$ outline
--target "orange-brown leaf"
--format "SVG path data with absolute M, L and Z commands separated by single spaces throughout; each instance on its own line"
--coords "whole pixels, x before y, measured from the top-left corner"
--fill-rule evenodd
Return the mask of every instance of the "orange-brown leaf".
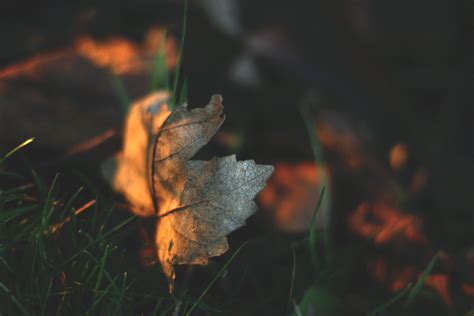
M 207 106 L 189 111 L 186 105 L 178 106 L 171 114 L 165 102 L 166 95 L 153 95 L 133 106 L 127 119 L 124 137 L 124 150 L 104 167 L 105 173 L 116 190 L 122 192 L 132 205 L 132 211 L 141 216 L 157 216 L 157 227 L 155 239 L 158 257 L 172 289 L 175 276 L 174 264 L 207 264 L 209 258 L 220 255 L 229 250 L 226 235 L 245 224 L 245 220 L 257 210 L 254 198 L 263 187 L 273 171 L 273 166 L 257 165 L 253 160 L 237 161 L 235 155 L 219 158 L 215 157 L 209 161 L 190 160 L 215 134 L 224 121 L 222 97 L 215 94 Z

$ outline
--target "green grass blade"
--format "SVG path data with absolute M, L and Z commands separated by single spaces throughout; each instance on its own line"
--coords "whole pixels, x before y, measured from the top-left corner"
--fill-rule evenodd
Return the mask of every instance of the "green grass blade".
M 18 300 L 13 294 L 8 287 L 7 287 L 2 283 L 0 281 L 0 290 L 3 290 L 8 297 L 14 304 L 23 315 L 30 315 L 30 314 L 26 309 Z
M 41 315 L 46 315 L 46 310 L 48 298 L 51 296 L 51 291 L 53 280 L 53 278 L 50 278 L 50 281 L 48 285 L 47 291 L 46 291 L 43 303 Z
M 292 265 L 291 276 L 290 287 L 288 295 L 288 299 L 286 311 L 288 315 L 288 313 L 290 305 L 293 299 L 294 283 L 296 271 L 296 255 L 294 249 L 290 249 L 292 250 L 292 258 L 293 260 Z
M 163 299 L 164 298 L 159 298 L 156 305 L 155 306 L 155 307 L 152 314 L 154 316 L 158 315 L 158 312 L 161 306 Z
M 181 90 L 180 96 L 178 101 L 178 105 L 181 105 L 187 102 L 188 100 L 188 82 L 187 77 L 185 77 Z
M 36 209 L 37 207 L 38 206 L 35 205 L 31 206 L 19 207 L 12 210 L 7 210 L 0 213 L 0 220 L 4 223 L 8 222 L 22 215 L 32 211 Z
M 169 90 L 169 75 L 166 62 L 166 53 L 165 48 L 167 36 L 168 35 L 164 34 L 161 44 L 158 50 L 154 59 L 152 72 L 150 84 L 150 91 L 158 90 L 163 89 L 167 91 Z
M 14 274 L 15 272 L 15 271 L 8 263 L 3 257 L 0 257 L 0 264 L 2 264 L 9 272 Z
M 121 109 L 125 116 L 128 113 L 131 102 L 131 100 L 128 93 L 126 88 L 123 82 L 119 76 L 113 73 L 111 73 L 110 80 L 112 88 L 114 89 L 119 100 L 119 102 Z
M 81 192 L 83 191 L 83 187 L 80 187 L 71 197 L 68 201 L 64 206 L 60 218 L 63 219 L 67 217 L 66 213 L 70 212 L 72 213 L 71 216 L 74 214 L 73 205 L 76 200 Z
M 410 289 L 412 285 L 413 284 L 409 284 L 406 288 L 400 291 L 391 298 L 386 302 L 377 307 L 372 311 L 367 314 L 367 316 L 376 316 L 383 312 L 384 311 L 389 307 L 400 300 Z
M 16 152 L 23 148 L 24 147 L 33 142 L 35 138 L 33 137 L 23 142 L 17 146 L 5 155 L 3 159 L 1 160 L 0 161 L 4 160 L 8 158 Z
M 293 300 L 294 310 L 294 315 L 299 316 L 303 316 L 303 315 L 300 308 L 297 303 Z
M 97 298 L 92 305 L 85 314 L 85 315 L 89 315 L 96 307 L 105 297 L 109 292 L 115 285 L 115 282 L 118 277 L 119 276 L 116 276 L 109 285 Z
M 34 169 L 31 169 L 32 176 L 35 183 L 35 186 L 38 190 L 40 197 L 40 198 L 45 199 L 46 195 L 47 195 L 46 191 L 46 187 L 45 185 L 39 176 Z
M 54 203 L 54 198 L 57 188 L 59 176 L 59 173 L 56 173 L 56 174 L 49 189 L 45 200 L 43 209 L 41 213 L 42 215 L 41 219 L 42 221 L 43 227 L 41 228 L 45 228 L 45 226 L 49 225 L 49 221 L 51 214 L 54 209 L 53 205 Z
M 72 256 L 63 262 L 62 265 L 66 265 L 67 264 L 76 258 L 82 253 L 89 248 L 99 243 L 125 226 L 131 222 L 137 217 L 134 215 L 116 225 L 109 231 L 105 233 L 98 238 L 89 242 L 88 244 L 78 251 Z
M 295 308 L 293 315 L 294 316 L 298 315 L 298 311 L 303 315 L 342 315 L 343 307 L 343 302 L 341 298 L 340 298 L 331 291 L 324 287 L 315 284 L 306 290 L 301 300 L 298 305 L 297 305 L 299 309 Z
M 191 307 L 186 314 L 186 316 L 190 316 L 192 312 L 201 301 L 210 289 L 219 278 L 225 271 L 230 264 L 237 255 L 248 243 L 248 241 L 246 241 L 237 249 L 231 257 L 224 265 L 205 289 Z
M 1 191 L 3 194 L 7 196 L 14 193 L 24 193 L 24 191 L 30 188 L 34 187 L 34 185 L 32 184 L 25 184 L 27 185 L 22 185 L 18 187 L 13 188 L 8 190 Z
M 324 159 L 323 148 L 316 132 L 316 126 L 313 118 L 309 110 L 307 105 L 301 107 L 301 113 L 307 132 L 316 167 L 316 169 L 321 168 L 320 176 L 319 180 L 320 186 L 324 187 L 328 189 L 326 193 L 326 199 L 327 203 L 331 204 L 331 194 L 329 186 L 329 179 L 327 178 L 323 168 L 324 164 Z M 333 235 L 331 222 L 332 222 L 330 213 L 328 213 L 327 223 L 327 227 L 325 227 L 323 238 L 324 246 L 324 250 L 325 256 L 327 260 L 331 260 L 333 257 Z
M 301 107 L 301 114 L 306 128 L 310 143 L 315 162 L 317 166 L 323 165 L 324 159 L 323 154 L 323 150 L 319 140 L 316 134 L 316 127 L 313 120 L 312 116 L 307 108 L 308 107 Z
M 11 194 L 5 194 L 5 196 L 3 198 L 3 202 L 6 203 L 13 203 L 18 202 L 16 203 L 21 203 L 25 197 L 25 194 L 21 193 L 17 194 L 13 194 L 9 193 Z
M 100 268 L 100 262 L 98 265 L 99 260 L 96 259 L 89 251 L 85 250 L 84 249 L 83 253 L 90 258 L 87 261 L 83 270 L 86 275 L 83 275 L 83 280 L 80 282 L 83 284 L 88 284 L 90 280 L 91 281 L 93 277 L 97 272 Z M 87 269 L 90 265 L 91 264 L 91 260 L 94 261 L 95 265 L 90 271 Z
M 176 106 L 177 96 L 177 92 L 179 83 L 179 79 L 181 70 L 181 65 L 183 60 L 184 54 L 184 43 L 186 35 L 187 16 L 188 6 L 188 2 L 189 1 L 185 0 L 183 17 L 182 32 L 180 42 L 180 48 L 178 60 L 175 71 L 175 74 L 172 94 L 172 98 L 170 103 L 170 107 L 172 107 Z
M 4 171 L 0 170 L 0 176 L 8 177 L 13 178 L 20 180 L 24 180 L 26 178 L 23 176 L 12 172 Z M 0 165 L 2 161 L 0 158 Z
M 326 187 L 322 187 L 324 188 L 321 190 L 317 205 L 312 215 L 311 224 L 309 232 L 308 243 L 311 259 L 316 275 L 320 272 L 321 266 L 318 258 L 317 249 L 317 245 L 318 235 L 316 225 L 316 217 L 317 213 L 321 206 L 324 196 Z
M 108 258 L 108 255 L 110 247 L 109 245 L 106 245 L 105 251 L 100 261 L 99 269 L 97 277 L 96 282 L 94 289 L 94 292 L 97 293 L 102 283 L 103 275 L 104 277 L 104 272 L 105 264 Z
M 89 260 L 86 262 L 91 263 L 91 259 L 95 265 L 90 273 L 88 271 L 88 275 L 84 282 L 83 281 L 84 284 L 88 283 L 88 281 L 92 279 L 92 278 L 98 270 L 102 269 L 101 273 L 102 273 L 109 282 L 112 282 L 113 278 L 110 275 L 105 269 L 103 265 L 103 261 L 109 259 L 103 255 L 99 260 L 92 254 L 88 251 L 86 250 L 85 249 L 84 254 L 88 256 Z M 110 257 L 112 252 L 116 250 L 116 247 L 112 247 L 112 248 L 109 252 L 108 250 L 107 256 Z M 118 287 L 114 286 L 114 290 L 118 291 L 119 289 Z
M 404 309 L 408 308 L 414 301 L 415 299 L 422 289 L 425 283 L 427 278 L 433 269 L 437 261 L 440 254 L 439 251 L 430 261 L 428 265 L 421 275 L 408 295 L 407 299 L 406 300 L 403 305 Z
M 124 271 L 122 285 L 120 292 L 120 296 L 115 309 L 113 315 L 118 315 L 124 299 L 126 290 L 127 279 L 128 273 Z
M 11 242 L 13 244 L 21 240 L 24 236 L 29 235 L 37 228 L 38 224 L 38 220 L 36 219 L 31 219 L 29 223 L 26 224 L 20 232 L 16 233 Z

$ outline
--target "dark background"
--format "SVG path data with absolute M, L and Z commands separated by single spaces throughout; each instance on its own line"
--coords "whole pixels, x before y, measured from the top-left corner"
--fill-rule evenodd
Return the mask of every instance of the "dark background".
M 421 169 L 428 176 L 424 187 L 404 203 L 403 208 L 423 219 L 432 250 L 444 250 L 453 256 L 461 257 L 473 247 L 474 233 L 473 201 L 474 157 L 473 105 L 474 101 L 474 6 L 470 0 L 370 0 L 268 1 L 235 0 L 237 10 L 230 14 L 239 24 L 239 31 L 225 29 L 212 15 L 216 13 L 226 19 L 210 1 L 189 2 L 183 66 L 189 85 L 189 104 L 199 106 L 206 104 L 213 93 L 224 95 L 227 117 L 224 129 L 228 131 L 243 130 L 245 137 L 239 152 L 240 158 L 254 158 L 260 163 L 311 161 L 312 155 L 300 109 L 310 99 L 310 112 L 318 123 L 328 124 L 336 130 L 348 131 L 357 141 L 357 148 L 361 150 L 362 167 L 357 170 L 348 170 L 344 162 L 344 155 L 355 153 L 341 142 L 339 146 L 324 145 L 326 161 L 332 173 L 336 240 L 341 245 L 353 244 L 354 238 L 347 230 L 345 217 L 363 201 L 375 201 L 385 194 L 392 194 L 393 189 L 384 189 L 393 180 L 403 187 L 408 187 L 415 173 Z M 0 68 L 7 67 L 41 53 L 51 52 L 71 45 L 79 35 L 89 34 L 99 41 L 114 36 L 122 36 L 138 43 L 142 41 L 145 31 L 155 25 L 168 26 L 170 36 L 180 39 L 183 14 L 183 2 L 177 1 L 4 1 L 0 6 Z M 258 83 L 247 78 L 237 82 L 231 75 L 234 64 L 243 56 L 247 56 L 254 64 L 253 70 L 259 77 Z M 409 161 L 402 171 L 391 170 L 387 157 L 390 150 L 398 142 L 408 147 Z M 48 162 L 61 150 L 49 148 L 47 142 L 33 147 L 32 155 Z M 265 219 L 253 219 L 245 234 L 257 237 L 265 228 Z M 117 105 L 116 118 L 106 124 L 120 127 L 120 114 Z M 8 86 L 10 94 L 23 91 L 14 85 Z M 459 280 L 467 276 L 466 271 L 455 271 Z M 69 92 L 61 92 L 67 98 Z

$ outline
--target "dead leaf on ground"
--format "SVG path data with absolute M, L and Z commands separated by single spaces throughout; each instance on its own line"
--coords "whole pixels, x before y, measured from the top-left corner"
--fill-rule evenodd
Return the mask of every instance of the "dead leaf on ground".
M 258 209 L 253 200 L 273 171 L 273 166 L 257 165 L 253 160 L 237 161 L 235 155 L 213 159 L 209 161 L 190 160 L 215 134 L 224 121 L 222 97 L 215 94 L 207 106 L 189 111 L 186 105 L 180 106 L 170 113 L 164 95 L 152 95 L 133 106 L 127 118 L 124 136 L 124 150 L 104 166 L 104 173 L 116 190 L 122 192 L 132 205 L 132 209 L 138 216 L 157 216 L 158 220 L 155 240 L 159 259 L 172 289 L 175 276 L 174 264 L 207 264 L 209 258 L 223 254 L 228 248 L 226 235 L 245 224 L 245 220 Z

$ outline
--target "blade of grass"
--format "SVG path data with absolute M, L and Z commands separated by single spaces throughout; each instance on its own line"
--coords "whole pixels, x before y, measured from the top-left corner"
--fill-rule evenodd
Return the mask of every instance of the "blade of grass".
M 35 138 L 34 137 L 29 139 L 28 139 L 23 142 L 17 146 L 5 155 L 0 161 L 1 162 L 6 159 L 8 158 L 16 152 L 18 151 L 29 144 L 33 142 Z
M 224 272 L 233 260 L 237 255 L 248 243 L 248 241 L 246 241 L 237 249 L 231 257 L 224 265 L 216 275 L 214 278 L 204 290 L 185 315 L 187 316 L 191 315 L 192 312 L 201 301 L 210 289 L 219 278 Z
M 88 256 L 88 264 L 92 260 L 95 265 L 91 272 L 87 273 L 88 275 L 86 279 L 81 283 L 87 284 L 97 272 L 97 280 L 99 279 L 103 280 L 103 275 L 110 282 L 114 282 L 114 279 L 110 275 L 105 269 L 105 261 L 110 257 L 112 252 L 116 250 L 116 247 L 112 247 L 112 249 L 103 255 L 99 260 L 92 254 L 85 249 L 84 254 Z M 114 290 L 119 292 L 119 288 L 114 284 Z M 99 288 L 93 290 L 95 292 L 99 291 Z M 95 287 L 97 287 L 97 281 L 96 283 Z
M 34 184 L 30 183 L 28 184 L 22 185 L 18 187 L 13 188 L 8 190 L 0 191 L 5 195 L 9 195 L 15 193 L 24 193 L 25 190 L 29 189 L 34 187 Z M 24 195 L 23 196 L 24 198 Z
M 322 187 L 324 188 L 321 190 L 317 205 L 314 211 L 311 219 L 311 223 L 309 232 L 308 243 L 311 259 L 316 275 L 320 272 L 321 266 L 318 258 L 317 249 L 317 245 L 318 235 L 316 227 L 316 217 L 317 213 L 321 206 L 324 196 L 326 187 Z
M 103 255 L 99 260 L 93 254 L 86 250 L 85 250 L 83 255 L 87 256 L 87 260 L 85 265 L 84 266 L 82 275 L 81 280 L 81 284 L 85 285 L 89 283 L 96 274 L 98 275 L 98 271 L 99 271 L 102 265 L 102 259 L 104 259 Z M 111 282 L 112 278 L 108 273 L 108 272 L 104 270 L 103 273 L 108 280 Z M 91 271 L 88 267 L 92 267 Z M 118 290 L 117 286 L 114 290 Z M 110 251 L 108 255 L 110 256 Z
M 80 187 L 72 196 L 64 206 L 63 208 L 63 212 L 61 214 L 60 218 L 66 218 L 66 213 L 70 211 L 72 208 L 73 204 L 76 200 L 81 192 L 82 192 L 84 188 L 82 187 Z
M 163 298 L 159 298 L 157 304 L 156 304 L 154 309 L 152 315 L 156 316 L 161 305 L 163 300 Z
M 181 90 L 180 96 L 178 101 L 178 105 L 181 105 L 187 102 L 188 98 L 188 84 L 187 77 L 185 77 Z
M 49 224 L 49 221 L 53 211 L 54 211 L 54 205 L 53 205 L 55 193 L 56 193 L 59 174 L 57 173 L 54 178 L 44 201 L 44 205 L 42 210 L 40 213 L 39 225 L 34 228 L 33 232 L 30 236 L 30 246 L 33 253 L 33 258 L 31 268 L 31 274 L 34 275 L 34 273 L 38 267 L 41 268 L 45 266 L 47 259 L 47 253 L 45 243 L 43 236 L 44 232 Z
M 12 172 L 4 171 L 0 170 L 0 176 L 8 177 L 13 178 L 20 180 L 24 180 L 26 178 L 23 176 Z M 1 165 L 2 161 L 0 158 L 0 163 Z
M 177 303 L 179 302 L 175 300 L 174 304 L 170 304 L 163 312 L 161 315 L 171 315 L 171 311 L 175 308 Z
M 290 287 L 288 296 L 288 300 L 286 310 L 287 315 L 293 298 L 294 284 L 296 269 L 296 255 L 294 249 L 290 249 L 292 250 L 292 256 L 293 260 L 292 267 L 291 276 Z
M 0 264 L 2 264 L 9 272 L 14 273 L 16 272 L 10 267 L 10 266 L 6 260 L 2 257 L 0 255 Z
M 425 269 L 422 274 L 417 281 L 414 286 L 411 290 L 406 300 L 403 305 L 403 309 L 407 309 L 414 301 L 415 299 L 422 289 L 425 283 L 427 278 L 433 269 L 437 261 L 440 254 L 439 252 L 433 256 L 428 265 Z
M 88 244 L 81 249 L 72 256 L 63 262 L 62 265 L 66 265 L 67 264 L 76 258 L 83 252 L 92 246 L 99 243 L 108 237 L 128 224 L 136 218 L 136 216 L 134 215 L 116 225 L 109 231 L 105 233 L 98 238 L 89 242 L 89 244 Z
M 169 90 L 169 75 L 166 62 L 166 53 L 165 49 L 167 34 L 164 34 L 159 48 L 154 59 L 152 72 L 150 84 L 150 91 L 163 89 L 167 91 Z
M 316 127 L 312 116 L 308 108 L 308 104 L 304 104 L 300 109 L 301 113 L 307 132 L 316 167 L 316 170 L 321 169 L 319 181 L 320 185 L 321 186 L 329 189 L 329 181 L 323 169 L 324 161 L 323 149 L 320 142 L 316 132 Z M 331 218 L 328 212 L 327 227 L 325 227 L 323 238 L 324 246 L 324 252 L 325 256 L 328 261 L 333 258 L 333 244 L 332 231 Z M 328 191 L 326 194 L 326 201 L 331 204 L 331 195 L 330 188 Z
M 123 277 L 122 287 L 121 288 L 119 300 L 118 299 L 117 305 L 113 313 L 113 315 L 118 315 L 124 299 L 125 295 L 127 278 L 128 275 L 127 272 L 124 272 Z
M 376 316 L 383 312 L 384 311 L 389 307 L 400 300 L 410 289 L 412 286 L 411 282 L 406 288 L 400 291 L 387 301 L 380 305 L 376 307 L 373 311 L 369 312 L 366 316 Z
M 99 269 L 97 277 L 96 282 L 94 289 L 94 293 L 97 293 L 102 283 L 102 281 L 104 273 L 105 264 L 108 258 L 108 257 L 110 246 L 108 245 L 107 244 L 103 255 L 100 261 L 99 265 Z
M 83 269 L 84 272 L 83 277 L 81 281 L 81 283 L 85 285 L 85 284 L 89 283 L 100 268 L 100 264 L 98 264 L 99 260 L 96 259 L 91 253 L 86 250 L 84 250 L 84 254 L 88 256 L 89 257 Z M 95 265 L 94 266 L 89 272 L 89 269 L 88 269 L 91 264 L 91 259 Z M 87 274 L 87 276 L 85 275 L 84 274 Z
M 29 223 L 26 224 L 20 232 L 16 233 L 11 243 L 13 244 L 19 241 L 24 237 L 28 235 L 31 235 L 34 230 L 38 227 L 38 223 L 39 219 L 36 218 L 32 218 Z M 30 236 L 29 238 L 31 239 L 32 237 Z
M 102 292 L 98 298 L 94 301 L 93 305 L 89 308 L 85 314 L 85 315 L 89 315 L 108 293 L 112 288 L 115 284 L 115 282 L 118 277 L 119 276 L 116 276 L 106 289 L 103 291 Z
M 301 300 L 298 304 L 298 306 L 303 315 L 308 315 L 312 314 L 317 315 L 342 315 L 343 307 L 343 301 L 336 293 L 331 290 L 326 286 L 319 285 L 315 283 L 311 286 L 305 290 L 303 296 Z
M 32 211 L 36 209 L 37 207 L 38 206 L 35 205 L 31 206 L 19 207 L 12 210 L 7 210 L 0 213 L 0 220 L 4 223 L 8 222 L 22 215 Z
M 46 315 L 46 308 L 48 299 L 51 295 L 51 291 L 53 280 L 53 278 L 50 278 L 50 282 L 49 282 L 47 290 L 45 294 L 44 300 L 42 306 L 43 304 L 42 308 L 41 315 Z
M 297 316 L 303 316 L 303 315 L 300 308 L 296 302 L 297 301 L 293 300 L 294 310 L 294 314 Z
M 20 193 L 18 194 L 9 194 L 4 197 L 3 200 L 4 203 L 13 203 L 17 202 L 19 203 L 24 202 L 26 196 L 24 193 Z
M 170 103 L 170 109 L 172 110 L 175 105 L 176 105 L 177 97 L 177 93 L 182 61 L 183 61 L 184 51 L 184 43 L 186 34 L 187 16 L 188 4 L 188 0 L 185 0 L 184 9 L 182 29 L 182 32 L 180 42 L 180 48 L 177 65 L 176 65 L 174 81 L 172 95 Z
M 314 122 L 308 108 L 305 106 L 301 108 L 301 115 L 303 119 L 307 132 L 311 147 L 315 162 L 318 167 L 322 165 L 324 161 L 323 150 L 319 140 L 315 132 L 316 130 Z
M 46 190 L 45 185 L 39 176 L 34 169 L 31 169 L 31 172 L 34 180 L 35 186 L 38 190 L 40 196 L 43 200 L 46 196 Z
M 41 221 L 44 229 L 48 224 L 49 220 L 49 219 L 54 208 L 53 206 L 54 198 L 57 188 L 59 176 L 59 172 L 58 174 L 57 172 L 48 191 L 42 212 L 41 213 Z
M 100 287 L 102 284 L 102 280 L 104 276 L 104 274 L 105 264 L 109 256 L 109 252 L 110 246 L 106 244 L 104 254 L 100 260 L 99 266 L 99 270 L 97 274 L 97 278 L 95 284 L 93 292 L 94 292 L 94 300 L 98 299 L 97 298 L 97 294 L 99 291 Z
M 120 106 L 123 113 L 125 115 L 127 114 L 131 103 L 131 100 L 128 93 L 126 88 L 123 82 L 119 76 L 111 72 L 110 80 L 112 88 L 114 89 L 119 100 Z
M 18 300 L 13 294 L 8 287 L 7 287 L 2 283 L 0 281 L 0 289 L 4 291 L 8 297 L 14 304 L 23 315 L 30 315 L 30 314 L 26 309 Z
M 108 223 L 109 220 L 115 208 L 115 203 L 109 206 L 108 206 L 104 213 L 106 214 L 103 217 L 102 224 L 100 227 L 99 232 L 100 236 L 102 234 L 105 227 L 105 224 Z

